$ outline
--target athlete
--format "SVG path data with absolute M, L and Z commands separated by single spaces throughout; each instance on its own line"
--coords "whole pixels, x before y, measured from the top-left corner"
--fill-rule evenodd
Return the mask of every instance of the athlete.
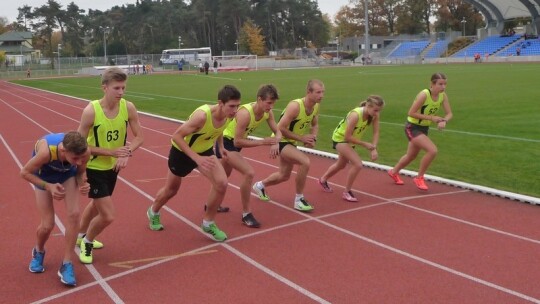
M 92 156 L 87 167 L 87 175 L 91 188 L 89 194 L 90 202 L 86 207 L 82 215 L 79 234 L 77 242 L 81 248 L 79 258 L 82 263 L 88 264 L 93 262 L 93 248 L 99 249 L 104 245 L 95 239 L 103 230 L 113 222 L 115 213 L 112 197 L 119 171 L 125 168 L 132 153 L 143 144 L 143 136 L 139 121 L 137 110 L 134 104 L 122 98 L 126 90 L 127 74 L 121 69 L 117 67 L 111 67 L 104 71 L 101 82 L 104 95 L 101 99 L 90 102 L 83 111 L 79 128 L 79 132 L 86 137 L 91 150 Z M 127 129 L 128 125 L 133 135 L 131 142 L 127 144 Z
M 431 124 L 436 123 L 439 130 L 443 130 L 446 126 L 447 122 L 453 117 L 447 94 L 445 92 L 447 81 L 447 77 L 441 73 L 436 73 L 431 76 L 431 84 L 429 89 L 422 90 L 417 96 L 408 112 L 407 122 L 405 126 L 405 134 L 409 141 L 407 152 L 401 158 L 395 166 L 387 172 L 396 185 L 403 185 L 404 183 L 399 176 L 399 171 L 404 168 L 413 161 L 422 149 L 426 152 L 421 161 L 417 176 L 413 180 L 418 189 L 427 191 L 429 187 L 425 184 L 424 175 L 427 169 L 436 156 L 438 151 L 436 145 L 428 138 L 428 131 Z M 445 117 L 437 116 L 436 114 L 442 105 L 445 113 Z
M 309 157 L 298 149 L 296 145 L 300 142 L 306 147 L 313 148 L 315 145 L 318 132 L 318 123 L 319 105 L 324 96 L 324 84 L 319 80 L 309 80 L 307 85 L 305 97 L 290 101 L 282 113 L 278 123 L 278 127 L 283 136 L 279 143 L 280 149 L 280 154 L 279 171 L 272 174 L 265 179 L 257 182 L 252 187 L 262 201 L 269 201 L 265 188 L 289 180 L 294 165 L 299 165 L 295 182 L 296 194 L 294 201 L 294 209 L 304 212 L 311 212 L 314 208 L 304 197 L 303 192 L 310 164 Z
M 377 146 L 379 138 L 379 115 L 384 105 L 384 100 L 379 96 L 375 95 L 371 95 L 357 107 L 350 111 L 345 118 L 340 121 L 333 133 L 333 148 L 338 151 L 338 160 L 330 166 L 318 181 L 318 182 L 325 192 L 333 192 L 327 181 L 349 163 L 351 164 L 347 177 L 345 188 L 342 197 L 345 201 L 356 202 L 359 200 L 353 195 L 352 186 L 358 174 L 362 167 L 362 161 L 360 157 L 354 149 L 356 145 L 361 146 L 370 151 L 372 162 L 378 158 Z M 371 142 L 361 140 L 368 126 L 372 125 L 373 133 Z
M 223 141 L 225 150 L 227 150 L 227 157 L 222 159 L 218 145 L 216 151 L 228 177 L 234 169 L 241 173 L 243 177 L 240 187 L 242 206 L 243 208 L 242 221 L 246 226 L 253 228 L 259 228 L 260 224 L 253 215 L 250 206 L 250 188 L 252 184 L 254 175 L 254 170 L 244 158 L 240 152 L 244 148 L 254 147 L 264 145 L 270 146 L 270 157 L 275 159 L 279 154 L 279 141 L 281 138 L 281 133 L 276 124 L 272 110 L 277 99 L 279 99 L 277 89 L 272 85 L 262 85 L 257 92 L 257 101 L 247 104 L 241 106 L 236 114 L 235 118 L 227 127 L 224 131 Z M 248 139 L 248 137 L 258 126 L 265 122 L 276 135 L 273 137 L 269 137 L 257 140 Z
M 212 186 L 207 202 L 207 206 L 201 228 L 203 232 L 215 241 L 221 242 L 227 239 L 226 233 L 219 229 L 214 221 L 217 211 L 225 195 L 228 183 L 226 174 L 220 162 L 214 154 L 213 147 L 217 142 L 223 157 L 227 158 L 227 152 L 223 147 L 223 131 L 234 117 L 239 107 L 241 94 L 234 86 L 226 85 L 218 92 L 218 103 L 214 105 L 204 105 L 197 108 L 190 116 L 187 121 L 178 128 L 172 136 L 172 146 L 170 150 L 168 161 L 169 171 L 166 178 L 166 183 L 158 192 L 152 205 L 148 209 L 149 229 L 158 231 L 164 229 L 160 217 L 160 209 L 173 197 L 177 194 L 183 178 L 196 168 L 209 180 Z
M 37 273 L 44 272 L 45 245 L 55 225 L 55 213 L 53 200 L 64 200 L 66 211 L 64 250 L 63 261 L 58 272 L 61 282 L 69 286 L 76 286 L 76 280 L 72 261 L 73 249 L 76 243 L 79 220 L 79 192 L 84 195 L 88 193 L 90 187 L 86 180 L 86 165 L 90 157 L 90 152 L 85 138 L 75 131 L 65 133 L 49 134 L 38 140 L 33 151 L 32 158 L 25 164 L 20 173 L 22 177 L 35 186 L 36 205 L 40 216 L 40 223 L 37 229 L 37 241 L 35 246 L 32 250 L 32 259 L 29 266 L 30 272 Z

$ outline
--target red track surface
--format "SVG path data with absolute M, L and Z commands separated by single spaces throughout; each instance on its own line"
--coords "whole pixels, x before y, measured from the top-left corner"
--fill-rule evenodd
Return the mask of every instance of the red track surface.
M 99 238 L 106 246 L 94 252 L 94 264 L 86 267 L 76 261 L 77 288 L 67 288 L 60 283 L 56 273 L 62 256 L 63 203 L 56 203 L 59 224 L 46 246 L 45 273 L 32 274 L 27 270 L 38 220 L 31 186 L 17 175 L 21 165 L 28 160 L 35 140 L 48 132 L 62 132 L 76 128 L 85 102 L 71 98 L 0 82 L 0 194 L 0 219 L 3 224 L 0 243 L 0 260 L 1 270 L 0 303 L 50 302 L 57 303 L 91 302 L 96 303 L 447 303 L 540 303 L 540 231 L 539 226 L 540 208 L 530 205 L 439 184 L 429 184 L 430 192 L 419 192 L 408 177 L 404 186 L 395 186 L 384 172 L 371 169 L 361 171 L 355 191 L 360 203 L 347 203 L 340 198 L 346 174 L 341 173 L 332 180 L 335 192 L 330 194 L 321 191 L 315 181 L 333 160 L 314 156 L 305 195 L 316 208 L 312 214 L 303 214 L 291 209 L 295 190 L 292 181 L 268 188 L 272 201 L 266 204 L 253 197 L 253 212 L 262 224 L 260 230 L 242 226 L 238 174 L 233 172 L 224 204 L 232 209 L 228 214 L 218 214 L 217 223 L 229 235 L 229 240 L 221 244 L 215 243 L 203 235 L 199 229 L 209 185 L 196 171 L 185 180 L 178 196 L 171 200 L 161 215 L 166 229 L 160 232 L 149 231 L 145 213 L 158 189 L 164 182 L 170 135 L 177 128 L 177 123 L 141 115 L 145 138 L 144 147 L 137 151 L 120 177 L 114 197 L 118 218 Z M 256 181 L 276 170 L 277 161 L 266 159 L 267 149 L 243 149 L 256 171 Z M 82 198 L 83 208 L 89 199 Z

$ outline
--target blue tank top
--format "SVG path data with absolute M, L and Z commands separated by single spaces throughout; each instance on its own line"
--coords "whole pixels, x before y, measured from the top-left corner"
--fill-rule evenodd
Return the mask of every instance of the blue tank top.
M 49 134 L 41 138 L 40 140 L 45 140 L 49 151 L 50 159 L 49 163 L 42 166 L 39 170 L 38 174 L 49 173 L 65 173 L 72 170 L 76 170 L 76 166 L 72 165 L 68 162 L 64 162 L 59 160 L 59 152 L 58 145 L 63 141 L 64 137 L 64 133 L 56 133 L 54 134 Z M 32 157 L 36 156 L 37 150 L 37 142 L 32 154 Z

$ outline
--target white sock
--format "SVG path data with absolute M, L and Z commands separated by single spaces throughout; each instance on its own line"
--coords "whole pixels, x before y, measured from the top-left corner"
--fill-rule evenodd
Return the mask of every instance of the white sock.
M 242 215 L 242 217 L 246 217 L 247 215 L 251 213 L 252 212 L 243 212 Z
M 85 233 L 78 233 L 78 238 L 81 238 L 85 237 Z
M 215 222 L 213 221 L 208 221 L 203 219 L 203 226 L 207 228 L 212 224 Z
M 304 197 L 303 194 L 296 194 L 295 199 L 295 201 L 299 201 L 300 199 Z
M 86 236 L 85 236 L 83 240 L 85 243 L 93 243 L 93 241 L 88 240 Z
M 264 183 L 263 185 L 262 181 L 260 181 L 256 183 L 256 187 L 260 190 L 264 189 Z

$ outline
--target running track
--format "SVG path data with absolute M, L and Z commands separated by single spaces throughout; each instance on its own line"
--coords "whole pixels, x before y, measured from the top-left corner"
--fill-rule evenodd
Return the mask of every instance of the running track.
M 38 220 L 31 186 L 17 175 L 22 165 L 28 160 L 35 140 L 46 133 L 76 129 L 85 101 L 0 82 L 0 211 L 0 219 L 3 224 L 0 243 L 1 282 L 0 303 L 68 303 L 83 302 L 106 303 L 530 303 L 540 303 L 540 231 L 539 227 L 540 207 L 437 183 L 430 183 L 430 192 L 421 192 L 414 187 L 410 178 L 406 177 L 404 186 L 395 186 L 383 171 L 366 168 L 361 172 L 355 190 L 360 203 L 347 203 L 340 198 L 346 174 L 341 173 L 332 180 L 335 193 L 322 193 L 315 181 L 331 163 L 331 159 L 314 156 L 305 195 L 317 209 L 309 215 L 292 210 L 294 190 L 292 181 L 268 188 L 272 201 L 265 203 L 253 198 L 254 214 L 263 225 L 259 230 L 242 226 L 237 173 L 232 174 L 224 204 L 232 209 L 228 214 L 218 214 L 217 223 L 229 235 L 229 241 L 220 244 L 213 242 L 200 232 L 203 205 L 210 186 L 196 171 L 185 180 L 178 196 L 171 200 L 161 215 L 166 230 L 159 232 L 149 231 L 145 212 L 164 181 L 170 136 L 179 124 L 175 122 L 142 115 L 145 143 L 122 172 L 114 196 L 118 218 L 99 238 L 106 246 L 94 252 L 94 264 L 87 266 L 75 262 L 78 287 L 66 289 L 55 275 L 61 261 L 64 207 L 56 202 L 57 226 L 48 243 L 44 274 L 32 274 L 27 270 Z M 277 162 L 266 157 L 267 149 L 252 148 L 242 151 L 256 170 L 257 181 L 275 171 Z M 83 198 L 81 209 L 89 200 Z

